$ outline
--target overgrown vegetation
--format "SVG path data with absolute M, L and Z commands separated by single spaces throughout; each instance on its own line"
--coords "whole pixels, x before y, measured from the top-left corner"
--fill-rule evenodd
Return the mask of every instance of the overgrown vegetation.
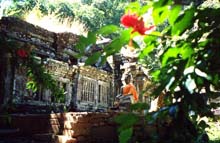
M 95 52 L 86 60 L 86 64 L 95 64 L 100 58 L 104 64 L 107 57 L 120 51 L 121 47 L 133 40 L 133 46 L 139 49 L 140 53 L 139 60 L 147 66 L 153 67 L 151 74 L 154 83 L 158 85 L 152 96 L 157 97 L 162 92 L 166 93 L 164 100 L 165 106 L 159 110 L 155 112 L 145 114 L 144 118 L 140 118 L 137 114 L 130 113 L 120 115 L 115 121 L 120 124 L 119 133 L 119 138 L 121 143 L 133 141 L 134 127 L 140 121 L 139 119 L 144 119 L 144 125 L 157 125 L 158 132 L 153 132 L 149 142 L 173 143 L 191 143 L 208 142 L 206 131 L 208 123 L 200 119 L 203 117 L 213 117 L 211 110 L 219 106 L 217 103 L 209 102 L 219 96 L 220 74 L 220 64 L 219 60 L 220 52 L 220 18 L 220 9 L 218 6 L 214 7 L 209 7 L 198 5 L 201 3 L 193 3 L 189 5 L 182 5 L 181 1 L 164 0 L 152 1 L 147 1 L 144 3 L 131 3 L 128 7 L 125 12 L 133 14 L 142 20 L 144 14 L 152 12 L 153 23 L 156 27 L 156 31 L 149 34 L 143 35 L 134 30 L 134 26 L 126 29 L 119 27 L 119 18 L 124 5 L 120 7 L 116 1 L 84 1 L 80 4 L 69 5 L 65 3 L 61 3 L 57 6 L 39 0 L 38 2 L 32 1 L 15 1 L 15 9 L 11 8 L 15 15 L 36 8 L 46 14 L 52 12 L 56 13 L 60 18 L 67 17 L 71 19 L 79 18 L 82 21 L 92 30 L 98 30 L 95 32 L 89 32 L 87 36 L 81 36 L 79 42 L 76 46 L 80 52 L 78 58 L 85 54 L 84 48 L 96 42 L 98 36 L 108 37 L 115 34 L 111 42 L 100 51 Z M 135 110 L 148 110 L 143 104 L 137 104 Z M 82 8 L 82 10 L 76 12 L 72 11 L 74 6 Z M 136 42 L 136 36 L 143 40 Z M 116 24 L 103 27 L 101 27 L 107 24 Z M 117 10 L 108 10 L 113 7 Z M 163 129 L 163 134 L 158 130 Z M 90 13 L 84 13 L 90 9 Z M 96 23 L 99 21 L 103 21 L 103 23 Z M 86 7 L 79 7 L 84 5 Z
M 23 44 L 17 42 L 11 39 L 7 39 L 7 41 L 4 37 L 0 37 L 0 41 L 1 45 L 4 45 L 4 48 L 1 48 L 1 52 L 7 54 L 5 53 L 9 53 L 12 55 L 13 59 L 13 63 L 15 66 L 19 66 L 23 67 L 27 70 L 27 74 L 26 75 L 28 80 L 25 87 L 33 93 L 36 93 L 40 88 L 41 87 L 48 89 L 52 92 L 52 100 L 57 103 L 63 103 L 65 100 L 64 93 L 64 89 L 60 88 L 57 84 L 55 80 L 52 76 L 52 75 L 47 72 L 44 67 L 43 63 L 37 58 L 35 54 L 31 51 L 33 49 L 28 48 Z
M 148 35 L 142 36 L 145 47 L 136 47 L 140 48 L 140 58 L 142 61 L 151 54 L 159 47 L 163 47 L 162 48 L 158 57 L 160 65 L 159 69 L 154 69 L 151 74 L 155 84 L 159 85 L 153 93 L 153 96 L 158 97 L 162 91 L 166 93 L 164 100 L 165 106 L 158 111 L 146 114 L 145 117 L 147 123 L 155 123 L 159 128 L 163 128 L 164 134 L 154 133 L 152 142 L 160 142 L 167 143 L 174 142 L 183 143 L 208 142 L 207 135 L 204 129 L 208 127 L 205 121 L 199 119 L 203 117 L 213 117 L 211 109 L 218 107 L 218 104 L 209 102 L 219 96 L 219 84 L 220 73 L 219 75 L 220 64 L 218 59 L 220 54 L 220 32 L 220 20 L 218 19 L 220 12 L 220 8 L 204 7 L 195 4 L 187 5 L 183 5 L 170 0 L 159 0 L 154 2 L 149 2 L 143 6 L 138 3 L 132 3 L 126 11 L 134 14 L 140 17 L 149 11 L 152 11 L 152 15 L 155 26 L 159 27 L 165 23 L 166 27 L 163 29 L 157 30 Z M 105 36 L 111 33 L 117 32 L 121 34 L 114 38 L 110 44 L 103 48 L 103 52 L 97 52 L 86 60 L 89 61 L 96 61 L 101 58 L 104 61 L 108 55 L 119 52 L 120 48 L 129 42 L 129 41 L 140 34 L 133 33 L 135 26 L 128 29 L 122 29 L 115 26 L 109 26 L 99 29 L 97 33 L 91 33 L 86 37 L 81 37 L 80 41 L 77 47 L 81 49 L 90 44 L 94 44 L 97 36 L 101 35 Z M 124 114 L 117 121 L 121 123 L 120 134 L 120 142 L 123 143 L 129 141 L 133 134 L 133 126 L 139 121 L 134 117 L 137 115 Z
M 58 86 L 55 80 L 50 73 L 46 72 L 46 71 L 43 64 L 33 55 L 29 55 L 28 59 L 24 59 L 23 64 L 27 69 L 27 73 L 28 81 L 26 84 L 27 89 L 30 90 L 35 93 L 35 92 L 39 91 L 40 87 L 42 87 L 45 89 L 49 89 L 52 93 L 52 98 L 51 96 L 52 101 L 56 102 L 57 103 L 63 103 L 65 102 L 64 89 Z

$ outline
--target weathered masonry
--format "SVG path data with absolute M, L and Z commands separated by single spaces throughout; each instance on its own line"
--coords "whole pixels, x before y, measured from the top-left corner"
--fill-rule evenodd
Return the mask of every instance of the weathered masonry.
M 73 49 L 79 37 L 71 33 L 58 33 L 50 32 L 37 26 L 28 23 L 12 17 L 3 17 L 0 22 L 0 71 L 0 104 L 7 104 L 14 103 L 20 107 L 27 106 L 31 108 L 39 107 L 44 107 L 45 112 L 55 110 L 51 107 L 61 107 L 55 109 L 63 109 L 63 107 L 73 108 L 77 110 L 88 110 L 92 111 L 101 110 L 105 110 L 112 105 L 113 93 L 113 74 L 111 73 L 112 69 L 110 64 L 106 63 L 107 67 L 103 67 L 81 66 L 78 64 L 79 60 L 68 55 L 65 51 L 72 50 L 77 53 L 77 49 Z M 56 81 L 58 86 L 63 88 L 65 93 L 64 102 L 59 103 L 55 103 L 52 97 L 50 90 L 41 87 L 35 92 L 26 89 L 27 76 L 26 75 L 27 71 L 16 59 L 16 53 L 14 49 L 17 45 L 28 50 L 32 50 L 36 55 L 39 62 L 43 63 L 46 69 L 53 77 Z M 24 109 L 28 111 L 28 108 Z

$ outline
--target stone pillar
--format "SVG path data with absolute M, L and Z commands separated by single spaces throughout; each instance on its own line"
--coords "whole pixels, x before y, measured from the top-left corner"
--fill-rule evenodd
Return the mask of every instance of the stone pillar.
M 112 86 L 110 87 L 112 91 L 112 95 L 110 96 L 110 100 L 111 100 L 109 104 L 114 104 L 115 98 L 117 96 L 116 93 L 117 95 L 116 86 L 116 79 L 115 66 L 114 55 L 113 57 L 113 61 L 112 66 L 113 70 L 111 71 L 113 71 L 112 76 L 113 74 L 112 79 Z
M 121 60 L 120 58 L 122 58 L 118 55 L 114 55 L 113 58 L 113 95 L 114 99 L 119 93 L 120 95 L 120 90 L 122 85 L 121 78 L 122 74 L 120 70 Z
M 12 101 L 13 86 L 14 72 L 15 65 L 14 64 L 13 58 L 11 53 L 5 53 L 7 54 L 3 55 L 3 62 L 5 62 L 5 64 L 1 64 L 1 66 L 4 65 L 3 67 L 3 71 L 0 72 L 2 72 L 1 75 L 1 84 L 4 84 L 2 85 L 1 85 L 3 90 L 3 94 L 1 95 L 3 95 L 2 99 L 0 99 L 4 104 L 9 103 Z
M 80 74 L 81 73 L 77 73 L 74 77 L 75 81 L 76 81 L 74 90 L 76 91 L 74 92 L 73 93 L 73 101 L 75 102 L 72 102 L 76 104 L 75 105 L 77 108 L 79 103 L 80 105 L 81 98 L 82 94 L 81 96 L 82 92 L 81 94 L 82 86 L 82 78 Z

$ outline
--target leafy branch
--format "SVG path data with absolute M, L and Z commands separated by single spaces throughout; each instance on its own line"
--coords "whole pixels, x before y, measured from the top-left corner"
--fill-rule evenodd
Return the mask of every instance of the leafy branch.
M 54 97 L 55 102 L 64 102 L 64 89 L 60 88 L 57 84 L 53 77 L 48 73 L 46 71 L 43 65 L 44 64 L 39 63 L 39 60 L 35 57 L 31 55 L 26 60 L 25 58 L 24 64 L 27 68 L 27 71 L 28 81 L 26 84 L 27 89 L 31 90 L 34 92 L 35 92 L 41 88 L 39 87 L 43 87 L 45 89 L 49 89 L 52 93 L 52 98 Z

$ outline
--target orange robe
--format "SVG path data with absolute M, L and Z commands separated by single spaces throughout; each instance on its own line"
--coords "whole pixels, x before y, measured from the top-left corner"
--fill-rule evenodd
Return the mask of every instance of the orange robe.
M 136 89 L 134 85 L 130 83 L 130 84 L 125 85 L 123 88 L 123 95 L 125 95 L 125 96 L 129 94 L 132 94 L 133 96 L 134 101 L 137 102 L 138 100 L 138 95 Z

